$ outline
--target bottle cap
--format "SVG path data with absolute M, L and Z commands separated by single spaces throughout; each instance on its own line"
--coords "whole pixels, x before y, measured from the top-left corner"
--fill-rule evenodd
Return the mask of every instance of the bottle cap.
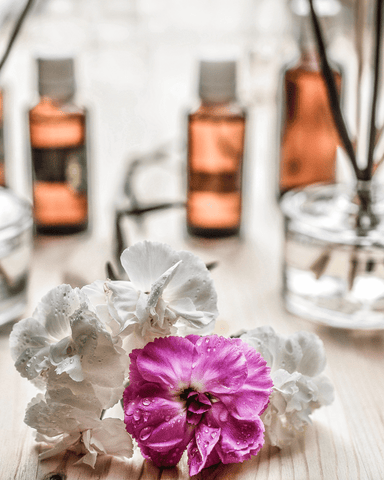
M 200 60 L 199 94 L 200 98 L 207 101 L 216 102 L 222 102 L 234 100 L 236 99 L 236 61 L 232 60 L 227 60 L 221 61 L 216 60 L 212 61 L 204 60 Z
M 73 97 L 76 88 L 74 74 L 74 60 L 70 57 L 40 57 L 37 59 L 38 69 L 38 88 L 40 96 L 46 96 L 60 100 L 65 100 Z

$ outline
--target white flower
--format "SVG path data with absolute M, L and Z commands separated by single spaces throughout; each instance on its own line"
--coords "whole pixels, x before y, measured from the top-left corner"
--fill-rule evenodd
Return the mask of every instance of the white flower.
M 129 281 L 107 281 L 104 285 L 107 297 L 106 302 L 109 314 L 118 327 L 117 333 L 123 336 L 132 335 L 141 347 L 155 338 L 177 333 L 206 332 L 213 329 L 217 311 L 217 297 L 210 274 L 203 262 L 189 251 L 173 251 L 167 244 L 145 241 L 136 244 L 124 251 L 121 257 L 122 264 L 128 276 Z M 100 284 L 93 283 L 81 290 L 89 296 L 96 309 L 105 315 L 100 295 Z M 110 321 L 113 332 L 117 330 Z
M 27 408 L 25 419 L 26 424 L 38 431 L 36 440 L 45 442 L 50 448 L 38 456 L 42 460 L 51 457 L 67 449 L 83 455 L 77 463 L 85 463 L 94 468 L 97 456 L 104 454 L 128 458 L 132 456 L 133 449 L 130 435 L 126 432 L 124 422 L 114 417 L 100 420 L 96 411 L 79 408 L 78 398 L 69 393 L 56 401 L 48 394 L 44 397 L 41 393 L 31 401 Z
M 79 383 L 80 392 L 91 388 L 105 409 L 118 401 L 122 392 L 128 361 L 128 357 L 123 349 L 118 346 L 97 316 L 95 312 L 91 311 L 88 299 L 79 289 L 73 289 L 68 285 L 62 285 L 52 290 L 41 300 L 32 316 L 15 324 L 10 336 L 11 355 L 15 361 L 15 366 L 21 375 L 43 387 L 48 381 L 55 389 L 70 383 L 73 391 L 76 387 L 75 382 Z
M 302 331 L 289 336 L 277 335 L 271 327 L 265 326 L 249 331 L 239 337 L 252 346 L 263 356 L 271 370 L 271 374 L 274 385 L 269 405 L 263 416 L 266 440 L 272 445 L 282 447 L 289 444 L 297 433 L 303 431 L 306 426 L 311 423 L 310 414 L 317 408 L 332 403 L 334 396 L 333 386 L 328 378 L 321 374 L 325 367 L 326 361 L 324 347 L 322 342 L 317 335 Z

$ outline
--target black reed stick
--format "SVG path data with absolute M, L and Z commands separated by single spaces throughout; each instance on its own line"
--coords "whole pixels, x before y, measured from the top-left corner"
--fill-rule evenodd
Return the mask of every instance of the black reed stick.
M 319 53 L 322 71 L 326 86 L 331 107 L 333 118 L 341 140 L 350 159 L 357 178 L 358 179 L 363 179 L 363 172 L 358 167 L 353 146 L 348 134 L 341 110 L 339 101 L 339 97 L 335 82 L 334 77 L 327 58 L 321 27 L 314 9 L 313 0 L 309 0 L 311 16 Z
M 12 47 L 18 35 L 26 17 L 33 4 L 34 0 L 28 0 L 25 5 L 25 6 L 17 20 L 15 24 L 9 39 L 4 53 L 0 61 L 0 71 L 1 71 L 12 49 Z
M 382 26 L 382 8 L 383 0 L 376 0 L 376 7 L 375 38 L 376 43 L 375 48 L 374 78 L 371 108 L 371 116 L 370 131 L 367 166 L 363 171 L 365 181 L 366 180 L 370 180 L 372 177 L 374 155 L 374 151 L 376 140 L 376 119 L 377 101 L 379 85 L 379 74 L 380 64 L 381 48 Z

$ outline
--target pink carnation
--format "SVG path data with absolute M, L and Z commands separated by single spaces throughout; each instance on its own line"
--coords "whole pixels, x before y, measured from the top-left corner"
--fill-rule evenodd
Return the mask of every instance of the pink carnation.
M 173 466 L 178 463 L 185 449 L 188 448 L 190 475 L 195 475 L 204 468 L 219 462 L 226 464 L 244 461 L 257 454 L 264 442 L 264 426 L 259 417 L 267 407 L 272 388 L 270 373 L 265 361 L 254 349 L 239 339 L 228 339 L 214 335 L 205 337 L 191 335 L 186 337 L 172 337 L 160 338 L 131 353 L 130 382 L 124 393 L 124 405 L 126 429 L 137 441 L 145 458 L 151 459 L 157 466 Z

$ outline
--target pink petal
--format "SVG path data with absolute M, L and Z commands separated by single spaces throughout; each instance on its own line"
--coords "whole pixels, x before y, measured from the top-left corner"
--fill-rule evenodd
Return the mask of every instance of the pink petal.
M 198 337 L 192 335 L 185 337 L 195 343 L 196 349 L 193 360 L 193 366 L 191 380 L 191 387 L 200 392 L 208 392 L 217 395 L 235 392 L 242 386 L 248 375 L 248 371 L 246 358 L 242 350 L 234 340 L 214 335 L 205 337 Z
M 235 393 L 227 395 L 220 395 L 220 400 L 225 404 L 232 415 L 238 418 L 244 418 L 251 419 L 256 418 L 263 413 L 268 405 L 270 396 L 272 392 L 273 383 L 270 374 L 270 369 L 261 355 L 252 347 L 239 339 L 232 339 L 242 350 L 246 358 L 248 367 L 248 374 L 247 378 L 243 384 Z
M 221 428 L 210 427 L 203 423 L 201 423 L 196 429 L 192 442 L 188 445 L 188 463 L 190 468 L 189 472 L 190 476 L 195 475 L 207 466 L 217 463 L 221 459 L 216 455 L 210 455 L 216 444 L 220 437 Z M 210 456 L 210 460 L 209 465 L 207 465 L 207 458 Z
M 188 387 L 190 383 L 193 353 L 195 349 L 193 344 L 187 338 L 177 337 L 156 338 L 154 342 L 148 343 L 145 348 L 139 352 L 136 360 L 138 372 L 145 380 L 163 385 L 168 387 L 168 389 L 176 391 Z
M 231 412 L 221 402 L 217 402 L 207 414 L 206 420 L 209 424 L 221 427 L 221 433 L 220 438 L 215 448 L 221 460 L 224 464 L 244 461 L 257 454 L 264 443 L 264 426 L 262 422 L 258 417 L 252 420 L 240 420 L 232 416 Z

